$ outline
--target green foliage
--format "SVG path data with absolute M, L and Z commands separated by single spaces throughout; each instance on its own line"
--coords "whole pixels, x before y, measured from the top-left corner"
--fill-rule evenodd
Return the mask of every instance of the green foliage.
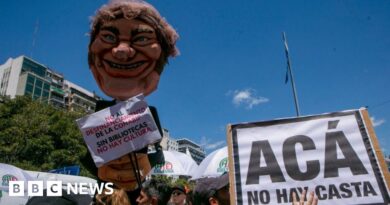
M 80 159 L 88 152 L 81 134 L 76 125 L 75 120 L 85 115 L 85 113 L 79 112 L 69 112 L 59 109 L 47 104 L 32 100 L 30 97 L 20 96 L 13 99 L 6 98 L 2 98 L 0 102 L 0 162 L 14 165 L 26 170 L 45 171 L 71 165 L 81 165 Z M 82 166 L 82 168 L 81 175 L 92 177 Z
M 160 181 L 161 181 L 170 186 L 172 186 L 174 182 L 174 179 L 173 178 L 166 175 L 152 175 L 152 177 Z
M 153 178 L 159 179 L 158 180 L 163 182 L 171 187 L 173 187 L 177 185 L 182 185 L 186 187 L 191 190 L 193 190 L 195 186 L 195 181 L 190 181 L 188 178 L 184 177 L 175 178 L 165 175 L 152 175 L 152 179 Z
M 190 180 L 186 177 L 181 177 L 177 179 L 173 182 L 172 186 L 178 185 L 182 185 L 190 190 L 194 190 L 196 183 L 195 181 L 191 180 Z

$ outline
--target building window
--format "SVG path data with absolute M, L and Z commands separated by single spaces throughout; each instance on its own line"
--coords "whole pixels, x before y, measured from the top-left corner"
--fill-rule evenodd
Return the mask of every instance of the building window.
M 44 87 L 43 87 L 45 91 L 49 91 L 50 89 L 50 85 L 46 83 L 44 83 Z
M 42 88 L 43 83 L 42 80 L 38 79 L 36 79 L 35 86 L 39 88 Z
M 2 87 L 1 94 L 3 94 L 4 95 L 7 89 L 8 85 L 9 78 L 11 70 L 11 68 L 8 68 L 4 70 L 3 79 L 2 77 L 1 84 L 1 89 Z
M 39 96 L 41 96 L 42 90 L 41 88 L 37 87 L 36 88 L 35 86 L 34 95 Z
M 42 96 L 47 98 L 49 96 L 49 92 L 44 90 Z
M 29 75 L 28 75 L 27 79 L 27 83 L 33 85 L 34 85 L 34 82 L 35 78 L 33 76 Z
M 26 84 L 25 92 L 32 93 L 33 91 L 33 85 L 29 84 Z

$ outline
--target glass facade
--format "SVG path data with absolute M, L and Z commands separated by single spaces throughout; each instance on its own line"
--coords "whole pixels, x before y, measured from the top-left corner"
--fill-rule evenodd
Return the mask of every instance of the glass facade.
M 36 74 L 41 77 L 44 78 L 46 77 L 46 70 L 48 69 L 38 64 L 27 58 L 24 58 L 22 67 L 22 71 L 29 71 Z
M 43 101 L 48 101 L 49 94 L 50 90 L 50 85 L 49 83 L 30 73 L 29 73 L 27 77 L 25 89 L 25 95 L 31 96 L 34 99 L 39 99 Z

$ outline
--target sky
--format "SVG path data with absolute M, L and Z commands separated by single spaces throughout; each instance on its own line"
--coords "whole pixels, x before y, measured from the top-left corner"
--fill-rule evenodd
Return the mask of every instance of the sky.
M 281 1 L 245 0 L 246 1 L 218 0 L 199 1 L 191 0 L 149 0 L 179 33 L 180 37 L 177 45 L 181 54 L 170 61 L 163 72 L 158 89 L 147 98 L 148 103 L 157 107 L 161 122 L 173 138 L 187 138 L 202 145 L 207 153 L 226 145 L 226 126 L 230 124 L 269 120 L 296 116 L 293 94 L 290 83 L 285 84 L 287 65 L 282 36 L 282 32 L 286 33 L 301 115 L 311 115 L 353 109 L 368 106 L 369 113 L 372 118 L 380 145 L 386 155 L 390 155 L 390 91 L 390 0 L 369 1 L 355 0 L 346 1 L 334 0 Z M 7 59 L 25 55 L 63 74 L 69 80 L 104 97 L 95 82 L 87 64 L 87 49 L 90 18 L 106 0 L 68 0 L 64 1 L 42 0 L 14 0 L 12 1 L 0 1 L 0 64 L 4 64 Z

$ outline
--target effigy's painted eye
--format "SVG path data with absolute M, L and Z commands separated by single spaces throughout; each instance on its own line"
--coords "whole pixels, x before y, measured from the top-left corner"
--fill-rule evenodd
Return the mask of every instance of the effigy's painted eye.
M 101 36 L 103 40 L 104 41 L 108 43 L 111 43 L 112 44 L 117 42 L 117 39 L 115 35 L 109 32 L 105 32 L 101 34 Z
M 147 45 L 155 41 L 152 40 L 154 39 L 144 35 L 139 35 L 139 36 L 134 37 L 132 41 L 132 44 L 140 46 Z

